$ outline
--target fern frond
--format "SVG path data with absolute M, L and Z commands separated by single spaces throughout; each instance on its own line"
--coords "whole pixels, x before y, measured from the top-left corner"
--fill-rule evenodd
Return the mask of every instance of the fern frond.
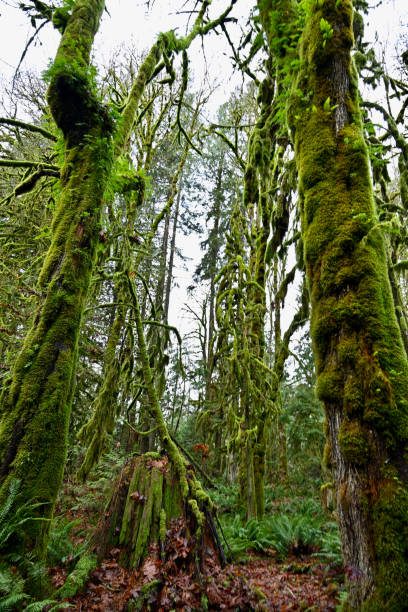
M 0 612 L 11 612 L 16 610 L 16 604 L 18 604 L 29 597 L 26 593 L 15 593 L 0 599 Z

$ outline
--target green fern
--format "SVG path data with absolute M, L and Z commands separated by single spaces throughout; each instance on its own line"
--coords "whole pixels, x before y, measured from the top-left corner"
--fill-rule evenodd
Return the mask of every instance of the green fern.
M 13 568 L 6 565 L 3 565 L 0 569 L 0 594 L 5 595 L 3 594 L 9 595 L 13 590 L 15 594 L 23 593 L 24 588 L 24 580 Z
M 336 523 L 328 523 L 326 526 L 327 532 L 322 534 L 322 538 L 320 544 L 319 551 L 314 554 L 314 556 L 320 557 L 330 562 L 335 566 L 340 566 L 343 564 L 343 560 L 341 550 L 340 538 L 337 525 Z
M 9 492 L 6 500 L 0 511 L 0 550 L 2 554 L 3 563 L 0 567 L 0 611 L 9 611 L 14 612 L 21 609 L 30 609 L 32 597 L 25 592 L 28 584 L 42 586 L 48 582 L 46 569 L 44 565 L 35 560 L 31 553 L 23 554 L 15 545 L 14 539 L 18 539 L 21 534 L 21 528 L 26 522 L 39 520 L 43 521 L 50 520 L 34 516 L 36 509 L 44 504 L 39 502 L 33 503 L 29 501 L 14 509 L 15 502 L 20 492 L 21 481 L 17 479 L 12 479 L 9 486 Z M 51 602 L 47 602 L 42 609 Z
M 70 521 L 63 518 L 60 520 L 54 521 L 51 529 L 47 552 L 47 561 L 52 566 L 72 562 L 82 554 L 86 546 L 86 542 L 79 546 L 75 546 L 71 540 L 72 532 L 76 530 L 80 523 L 78 520 Z
M 12 536 L 19 535 L 22 525 L 30 521 L 48 521 L 49 519 L 33 516 L 34 510 L 44 504 L 40 502 L 36 503 L 28 502 L 19 506 L 14 512 L 13 507 L 14 503 L 19 493 L 21 481 L 17 479 L 12 479 L 10 483 L 8 496 L 3 506 L 0 511 L 0 550 L 4 549 L 7 543 Z
M 265 521 L 259 521 L 255 519 L 251 519 L 243 525 L 239 515 L 235 515 L 231 523 L 225 522 L 223 528 L 228 542 L 231 549 L 234 554 L 241 554 L 247 550 L 254 550 L 263 552 L 273 545 L 272 540 L 268 537 L 267 528 Z
M 9 595 L 0 599 L 0 612 L 13 612 L 17 609 L 20 608 L 24 601 L 30 597 L 24 593 L 13 593 Z
M 21 480 L 17 479 L 12 479 L 10 482 L 9 493 L 4 505 L 0 511 L 0 525 L 2 525 L 10 510 L 16 498 L 21 484 Z
M 219 513 L 227 512 L 231 512 L 231 509 L 235 509 L 237 506 L 237 489 L 235 485 L 230 484 L 226 484 L 219 480 L 216 481 L 217 487 L 216 489 L 212 489 L 209 493 L 212 500 L 217 507 Z
M 272 518 L 269 522 L 269 534 L 274 546 L 279 554 L 285 555 L 289 552 L 296 554 L 300 554 L 313 551 L 313 547 L 318 546 L 322 534 L 320 530 L 314 526 L 309 516 L 297 515 L 292 516 L 286 515 L 281 515 Z
M 55 600 L 42 600 L 44 601 L 32 602 L 25 608 L 25 612 L 41 612 L 47 607 L 51 605 L 52 607 L 47 611 L 49 612 L 66 609 L 73 606 L 67 603 L 59 603 Z

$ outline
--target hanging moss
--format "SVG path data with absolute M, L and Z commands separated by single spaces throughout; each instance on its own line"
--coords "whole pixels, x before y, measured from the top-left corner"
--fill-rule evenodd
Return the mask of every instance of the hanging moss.
M 77 477 L 84 481 L 92 468 L 105 450 L 107 439 L 112 434 L 117 407 L 117 399 L 119 379 L 121 371 L 121 359 L 117 353 L 117 349 L 122 333 L 126 318 L 129 289 L 124 273 L 132 256 L 129 240 L 126 235 L 123 239 L 119 253 L 119 262 L 117 266 L 118 279 L 115 284 L 114 293 L 117 297 L 117 307 L 114 320 L 110 329 L 104 354 L 103 373 L 103 381 L 92 404 L 93 414 L 91 418 L 81 429 L 78 434 L 79 440 L 87 445 L 87 450 L 83 461 L 77 473 Z M 139 177 L 138 182 L 138 191 L 133 196 L 126 199 L 127 206 L 126 215 L 126 233 L 133 229 L 137 207 L 143 199 L 145 186 L 144 180 Z M 126 357 L 122 356 L 122 360 Z
M 22 481 L 20 500 L 22 504 L 30 499 L 41 503 L 37 511 L 40 517 L 48 518 L 52 515 L 66 460 L 68 427 L 75 376 L 78 337 L 99 239 L 100 219 L 106 185 L 113 166 L 112 135 L 113 129 L 112 118 L 96 97 L 90 57 L 93 42 L 105 4 L 104 0 L 76 0 L 71 13 L 60 25 L 63 33 L 55 59 L 48 73 L 49 85 L 47 97 L 53 118 L 63 134 L 65 146 L 64 164 L 61 171 L 61 191 L 52 225 L 52 240 L 43 265 L 39 280 L 41 296 L 31 329 L 15 364 L 11 380 L 3 388 L 0 411 L 3 416 L 0 426 L 0 506 L 7 496 L 11 479 L 18 478 Z M 159 40 L 145 60 L 140 78 L 135 83 L 130 102 L 115 132 L 115 155 L 124 146 L 134 121 L 136 107 L 145 86 L 152 77 L 163 48 Z M 25 525 L 27 547 L 34 548 L 40 558 L 45 554 L 49 521 L 29 521 Z M 232 7 L 217 20 L 203 24 L 206 3 L 204 3 L 191 32 L 177 43 L 178 50 L 186 49 L 196 35 L 203 34 L 221 22 Z M 169 442 L 170 450 L 178 471 L 184 496 L 189 495 L 184 464 Z M 163 441 L 168 440 L 163 419 L 160 423 Z

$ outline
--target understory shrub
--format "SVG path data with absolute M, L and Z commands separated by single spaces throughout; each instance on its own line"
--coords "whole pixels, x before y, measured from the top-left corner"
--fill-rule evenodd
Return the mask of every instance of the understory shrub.
M 70 604 L 62 604 L 52 599 L 35 600 L 31 593 L 33 592 L 40 593 L 47 590 L 49 584 L 45 565 L 37 561 L 31 553 L 22 553 L 18 544 L 24 537 L 21 527 L 29 521 L 42 520 L 49 520 L 36 517 L 34 510 L 42 504 L 29 502 L 19 507 L 14 513 L 14 503 L 19 493 L 21 481 L 17 479 L 12 479 L 10 484 L 8 497 L 0 511 L 0 553 L 1 557 L 0 570 L 0 612 L 16 612 L 22 610 L 29 612 L 40 612 L 46 608 L 50 612 L 68 608 Z

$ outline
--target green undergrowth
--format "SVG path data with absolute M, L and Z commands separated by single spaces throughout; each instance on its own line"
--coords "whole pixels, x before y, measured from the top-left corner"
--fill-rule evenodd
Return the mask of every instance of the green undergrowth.
M 58 517 L 53 523 L 51 530 L 47 553 L 47 565 L 51 567 L 62 566 L 71 569 L 78 559 L 85 551 L 87 542 L 79 520 L 70 520 L 65 517 Z
M 336 522 L 324 511 L 315 491 L 315 498 L 306 488 L 294 490 L 283 486 L 267 487 L 265 492 L 266 506 L 265 516 L 262 520 L 252 519 L 246 521 L 238 512 L 236 487 L 219 485 L 219 490 L 210 494 L 218 509 L 218 515 L 234 561 L 243 560 L 249 551 L 264 555 L 272 554 L 281 562 L 289 555 L 301 556 L 307 555 L 336 566 L 342 565 L 339 534 Z
M 54 590 L 49 579 L 47 568 L 64 568 L 67 572 L 71 571 L 86 549 L 87 541 L 85 534 L 100 517 L 106 501 L 107 494 L 117 473 L 123 464 L 123 454 L 119 449 L 106 454 L 86 485 L 80 484 L 71 479 L 65 480 L 57 505 L 57 514 L 51 524 L 46 559 L 40 562 L 32 553 L 24 552 L 24 527 L 29 521 L 46 520 L 35 517 L 39 503 L 29 502 L 21 506 L 17 504 L 21 481 L 13 479 L 10 484 L 8 497 L 0 510 L 0 612 L 18 612 L 22 610 L 55 612 L 73 607 L 66 603 L 61 603 L 54 599 Z
M 104 454 L 101 458 L 98 464 L 91 472 L 85 484 L 81 483 L 71 477 L 67 477 L 64 481 L 57 503 L 57 520 L 63 520 L 63 517 L 78 519 L 82 526 L 89 525 L 94 526 L 98 522 L 103 511 L 113 483 L 116 477 L 124 465 L 125 455 L 119 447 L 113 447 L 110 451 Z M 82 456 L 76 456 L 72 461 L 71 471 L 75 472 L 77 466 L 82 461 Z
M 340 543 L 337 525 L 332 521 L 323 523 L 313 518 L 309 515 L 295 514 L 276 514 L 260 520 L 252 519 L 246 522 L 238 515 L 224 515 L 221 520 L 224 532 L 235 559 L 239 560 L 249 551 L 254 551 L 261 554 L 268 554 L 273 553 L 277 555 L 279 560 L 284 560 L 289 554 L 297 556 L 312 555 L 336 565 L 342 565 L 342 560 L 340 550 Z
M 24 552 L 24 531 L 23 526 L 30 521 L 43 520 L 36 517 L 35 513 L 39 503 L 29 502 L 23 505 L 16 504 L 20 490 L 20 482 L 17 478 L 10 481 L 8 497 L 0 510 L 0 611 L 18 612 L 24 610 L 31 612 L 39 612 L 45 609 L 50 612 L 69 608 L 68 604 L 62 604 L 49 597 L 51 589 L 49 582 L 45 563 L 40 561 L 31 553 Z M 50 546 L 55 540 L 55 531 L 51 529 Z

